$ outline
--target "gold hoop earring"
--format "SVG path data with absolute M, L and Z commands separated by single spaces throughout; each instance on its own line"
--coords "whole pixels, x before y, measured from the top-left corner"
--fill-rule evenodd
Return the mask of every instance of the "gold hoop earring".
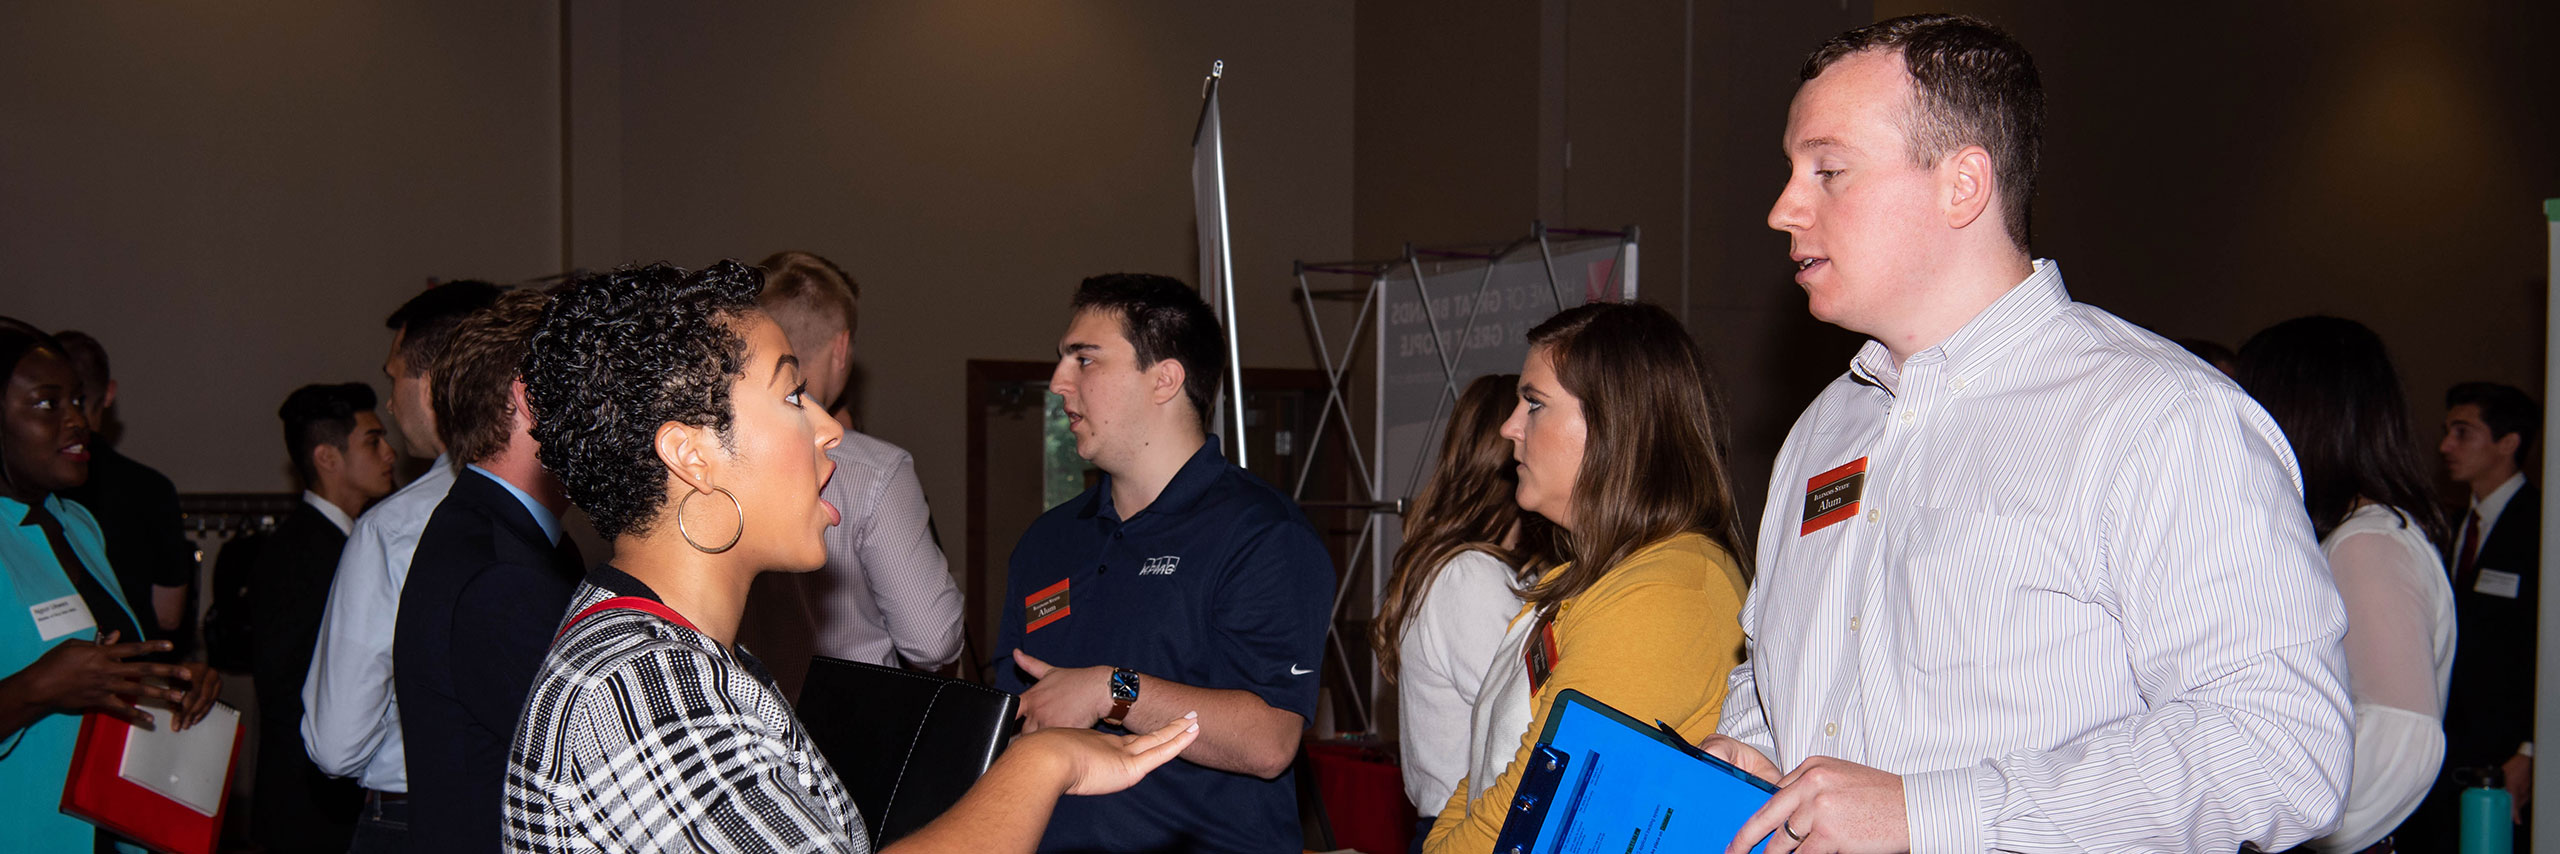
M 691 499 L 701 493 L 697 491 L 688 493 L 680 500 L 677 519 L 680 536 L 692 547 L 702 552 L 710 554 L 719 554 L 729 550 L 739 542 L 743 534 L 744 523 L 743 508 L 734 495 L 724 488 L 712 485 L 711 490 L 719 493 L 731 502 L 738 518 L 738 527 L 728 541 L 716 547 L 707 547 L 694 540 L 685 526 L 685 509 Z

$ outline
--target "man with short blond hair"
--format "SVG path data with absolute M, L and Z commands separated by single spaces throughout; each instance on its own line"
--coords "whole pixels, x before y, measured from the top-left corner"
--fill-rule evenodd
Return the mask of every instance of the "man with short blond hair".
M 797 698 L 812 655 L 929 670 L 951 665 L 960 654 L 964 603 L 931 528 L 930 513 L 909 453 L 893 444 L 848 428 L 841 442 L 826 451 L 837 466 L 821 495 L 842 513 L 842 523 L 826 530 L 827 564 L 813 573 L 765 573 L 755 581 L 739 640 L 768 664 L 787 697 Z M 838 396 L 850 372 L 849 354 L 856 315 L 856 284 L 836 264 L 810 252 L 786 251 L 767 258 L 761 265 L 766 281 L 758 303 L 783 329 L 799 357 L 810 394 L 822 409 L 840 412 Z
M 809 251 L 787 250 L 770 255 L 758 265 L 766 280 L 758 301 L 760 306 L 784 331 L 804 365 L 810 391 L 841 421 L 846 420 L 847 401 L 840 400 L 851 373 L 850 356 L 854 331 L 858 329 L 860 285 L 835 262 Z

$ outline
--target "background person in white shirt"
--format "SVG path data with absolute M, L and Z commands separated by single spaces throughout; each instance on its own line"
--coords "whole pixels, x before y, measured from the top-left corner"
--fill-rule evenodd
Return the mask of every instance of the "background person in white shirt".
M 493 303 L 501 290 L 487 283 L 464 281 L 436 286 L 410 299 L 385 322 L 396 333 L 383 369 L 394 387 L 387 406 L 405 454 L 435 459 L 421 476 L 365 511 L 357 520 L 337 565 L 302 694 L 304 713 L 301 734 L 312 761 L 329 775 L 356 777 L 367 793 L 350 852 L 398 851 L 407 826 L 407 774 L 392 676 L 394 622 L 402 585 L 420 533 L 456 478 L 435 430 L 428 366 L 440 358 L 451 333 L 465 318 Z
M 1479 376 L 1458 396 L 1429 479 L 1408 508 L 1387 594 L 1369 638 L 1383 673 L 1397 686 L 1401 772 L 1407 797 L 1426 817 L 1416 832 L 1417 842 L 1466 774 L 1473 705 L 1513 618 L 1522 610 L 1519 588 L 1559 562 L 1554 526 L 1536 514 L 1521 510 L 1513 497 L 1517 481 L 1511 443 L 1499 433 L 1515 402 L 1518 374 Z
M 2455 658 L 2455 608 L 2437 544 L 2448 540 L 2448 528 L 2415 443 L 2399 377 L 2379 336 L 2358 322 L 2332 317 L 2303 317 L 2277 324 L 2249 338 L 2239 353 L 2236 377 L 2284 431 L 2302 468 L 2305 502 L 2350 619 L 2345 645 L 2356 716 L 2354 768 L 2341 824 L 2308 847 L 2325 852 L 2360 852 L 2388 838 L 2435 784 L 2444 755 L 2443 701 Z M 2398 845 L 2413 850 L 2433 850 L 2454 840 L 2401 838 Z
M 2032 260 L 2027 237 L 2044 95 L 2030 56 L 2008 36 L 1974 19 L 1926 14 L 1885 21 L 1837 36 L 1808 58 L 1782 143 L 1791 170 L 1768 223 L 1786 234 L 1814 317 L 1873 339 L 1798 420 L 1773 467 L 1753 589 L 1741 617 L 1749 655 L 1733 672 L 1719 731 L 1704 746 L 1783 787 L 1731 843 L 1737 853 L 1766 837 L 1769 851 L 2235 850 L 2245 841 L 2280 851 L 2335 825 L 2353 754 L 2340 639 L 2347 624 L 2303 510 L 2292 458 L 2273 422 L 2228 379 L 2164 339 L 2068 297 L 2057 263 Z
M 843 514 L 842 523 L 826 530 L 827 564 L 814 573 L 768 573 L 757 577 L 738 640 L 766 663 L 786 696 L 796 701 L 812 654 L 882 665 L 934 670 L 953 664 L 961 653 L 964 603 L 931 528 L 929 507 L 907 450 L 852 429 L 837 404 L 851 372 L 850 351 L 858 316 L 858 284 L 836 264 L 811 252 L 785 251 L 766 258 L 759 266 L 767 280 L 758 304 L 784 331 L 803 360 L 812 399 L 846 426 L 842 441 L 826 451 L 837 467 L 822 496 Z

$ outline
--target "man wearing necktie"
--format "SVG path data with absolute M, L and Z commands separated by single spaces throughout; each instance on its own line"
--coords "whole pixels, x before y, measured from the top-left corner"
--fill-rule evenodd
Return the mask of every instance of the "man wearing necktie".
M 2451 840 L 2462 786 L 2453 775 L 2460 769 L 2499 768 L 2513 797 L 2517 850 L 2526 850 L 2529 827 L 2523 820 L 2530 813 L 2540 526 L 2539 492 L 2521 473 L 2524 461 L 2540 428 L 2540 408 L 2524 391 L 2502 384 L 2474 382 L 2457 385 L 2448 392 L 2445 435 L 2438 447 L 2451 479 L 2468 487 L 2469 503 L 2444 562 L 2453 574 L 2458 639 L 2446 706 L 2446 754 L 2439 783 L 2399 835 Z

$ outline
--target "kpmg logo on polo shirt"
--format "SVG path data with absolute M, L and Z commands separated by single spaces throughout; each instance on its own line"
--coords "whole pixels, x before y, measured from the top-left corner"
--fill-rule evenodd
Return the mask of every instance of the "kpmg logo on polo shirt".
M 1180 560 L 1179 556 L 1160 556 L 1146 559 L 1139 571 L 1139 575 L 1171 575 L 1175 572 Z

